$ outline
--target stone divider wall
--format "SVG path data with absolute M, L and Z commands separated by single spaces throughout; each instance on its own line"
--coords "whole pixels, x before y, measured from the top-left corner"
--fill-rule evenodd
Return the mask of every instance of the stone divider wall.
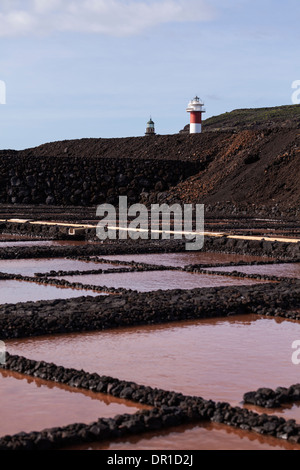
M 299 402 L 300 400 L 300 384 L 295 384 L 288 387 L 278 387 L 274 390 L 264 387 L 265 388 L 260 388 L 256 391 L 253 391 L 245 393 L 243 399 L 245 404 L 251 404 L 267 408 L 274 408 L 279 407 L 283 404 Z
M 95 255 L 120 254 L 156 253 L 163 252 L 185 252 L 185 240 L 128 240 L 119 240 L 85 246 L 74 246 L 68 247 L 64 246 L 6 247 L 5 250 L 0 250 L 0 259 L 11 259 L 17 257 L 27 258 L 42 257 L 80 256 Z M 233 239 L 225 236 L 221 237 L 213 237 L 205 236 L 204 245 L 202 250 L 197 252 L 208 252 L 258 256 L 268 258 L 275 258 L 278 260 L 293 260 L 295 261 L 300 259 L 300 243 L 292 243 L 274 242 L 266 240 L 253 240 Z M 42 237 L 44 239 L 62 239 L 67 237 L 67 227 L 41 225 L 9 223 L 2 223 L 3 226 L 8 227 L 10 232 Z M 84 238 L 100 242 L 96 237 L 96 229 L 87 229 Z
M 290 282 L 292 286 L 293 284 L 300 284 L 300 278 L 296 279 L 289 277 L 280 276 L 264 274 L 254 273 L 247 273 L 240 271 L 236 270 L 232 271 L 227 271 L 217 270 L 217 268 L 210 270 L 203 268 L 188 267 L 184 269 L 187 273 L 188 272 L 207 275 L 211 275 L 223 277 L 223 276 L 237 278 L 241 278 L 258 280 L 262 280 L 274 282 L 282 282 L 280 281 Z
M 159 271 L 180 270 L 180 268 L 171 266 L 151 265 L 144 263 L 127 263 L 127 267 L 112 268 L 104 269 L 83 270 L 61 271 L 63 270 L 56 271 L 52 271 L 44 273 L 35 273 L 35 276 L 40 278 L 69 276 L 88 275 L 106 274 L 127 273 L 138 272 Z M 105 260 L 106 264 L 110 264 L 109 260 Z M 122 265 L 122 260 L 116 264 Z
M 28 282 L 32 282 L 37 284 L 46 285 L 51 285 L 57 287 L 61 287 L 75 289 L 92 291 L 97 292 L 103 294 L 119 294 L 131 292 L 138 292 L 131 289 L 108 287 L 104 285 L 103 286 L 90 284 L 85 284 L 78 282 L 70 282 L 64 279 L 56 279 L 56 278 L 24 276 L 23 275 L 15 274 L 0 273 L 0 280 L 14 280 Z
M 12 259 L 53 258 L 88 256 L 99 256 L 125 254 L 127 255 L 157 253 L 176 253 L 185 251 L 184 242 L 180 240 L 174 241 L 150 241 L 146 240 L 140 241 L 125 240 L 123 241 L 110 241 L 103 244 L 94 244 L 67 246 L 29 246 L 21 247 L 19 246 L 5 247 L 5 249 L 0 249 L 0 259 Z
M 254 313 L 266 315 L 288 315 L 289 310 L 300 308 L 300 283 L 281 282 L 275 283 L 258 284 L 251 286 L 242 286 L 207 288 L 184 290 L 155 291 L 142 293 L 125 290 L 119 295 L 90 297 L 90 296 L 73 299 L 8 304 L 0 306 L 0 339 L 17 338 L 71 332 L 96 331 L 127 326 L 168 323 L 176 321 L 223 317 L 231 315 Z M 300 319 L 299 312 L 295 318 Z
M 220 252 L 225 253 L 232 253 L 248 255 L 253 255 L 265 257 L 270 257 L 280 259 L 300 259 L 300 242 L 296 243 L 287 242 L 287 243 L 264 240 L 247 240 L 230 238 L 225 236 L 223 237 L 205 237 L 204 251 Z
M 25 204 L 70 205 L 90 206 L 105 203 L 117 204 L 119 195 L 127 195 L 130 202 L 139 202 L 141 198 L 141 193 L 155 191 L 159 193 L 165 191 L 198 171 L 202 168 L 203 163 L 192 161 L 146 159 L 142 160 L 130 158 L 73 157 L 63 156 L 39 156 L 28 154 L 14 153 L 7 155 L 1 151 L 0 158 L 0 172 L 1 176 L 0 195 L 0 203 Z

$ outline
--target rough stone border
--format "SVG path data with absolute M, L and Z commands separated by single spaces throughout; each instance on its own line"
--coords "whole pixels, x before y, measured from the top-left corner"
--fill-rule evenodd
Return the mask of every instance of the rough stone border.
M 299 321 L 300 321 L 300 309 L 296 310 L 291 309 L 291 310 L 286 311 L 282 310 L 284 309 L 278 308 L 266 310 L 262 309 L 262 310 L 258 309 L 255 313 L 259 314 L 260 315 L 264 315 L 270 317 L 279 317 L 290 320 Z
M 133 382 L 123 381 L 111 377 L 88 373 L 74 369 L 68 369 L 48 362 L 31 360 L 18 356 L 12 356 L 6 352 L 6 364 L 1 366 L 5 370 L 13 371 L 45 380 L 66 384 L 71 387 L 89 390 L 95 392 L 108 394 L 112 396 L 155 407 L 159 407 L 151 410 L 143 410 L 133 414 L 126 414 L 108 419 L 101 418 L 90 425 L 78 424 L 48 430 L 40 432 L 22 433 L 12 436 L 5 436 L 0 439 L 0 450 L 9 449 L 45 449 L 56 448 L 80 443 L 97 441 L 126 435 L 135 434 L 182 424 L 187 422 L 208 420 L 208 413 L 212 415 L 215 406 L 214 402 L 209 402 L 201 398 L 184 396 L 180 393 L 166 391 L 137 384 Z
M 300 384 L 293 384 L 289 388 L 283 387 L 279 387 L 275 390 L 268 388 L 260 388 L 256 391 L 246 392 L 243 397 L 244 403 L 248 404 L 252 404 L 258 406 L 266 408 L 276 408 L 281 406 L 281 404 L 285 404 L 292 403 L 300 401 Z
M 89 270 L 83 271 L 78 270 L 74 271 L 52 271 L 44 273 L 35 273 L 35 276 L 40 278 L 45 277 L 52 277 L 50 278 L 61 276 L 89 275 L 98 274 L 107 274 L 124 273 L 139 272 L 158 271 L 181 270 L 176 267 L 172 267 L 159 265 L 137 264 L 133 264 L 132 267 L 125 268 Z
M 245 278 L 258 280 L 262 280 L 278 282 L 283 282 L 300 283 L 300 279 L 289 277 L 270 275 L 251 273 L 247 273 L 236 271 L 217 271 L 200 268 L 188 268 L 184 271 L 199 274 L 212 275 L 229 277 L 240 278 Z M 222 265 L 218 267 L 223 267 Z
M 62 258 L 86 256 L 101 256 L 130 254 L 134 255 L 137 254 L 176 253 L 185 251 L 185 244 L 183 240 L 167 240 L 163 241 L 143 240 L 139 240 L 135 241 L 129 240 L 120 241 L 116 240 L 103 243 L 74 246 L 42 246 L 22 247 L 18 246 L 10 247 L 0 250 L 0 259 L 29 259 L 38 258 L 42 259 L 47 258 Z
M 138 291 L 132 289 L 108 287 L 104 285 L 100 286 L 89 284 L 85 284 L 78 282 L 70 282 L 64 279 L 55 279 L 56 277 L 61 276 L 89 275 L 98 274 L 112 274 L 134 272 L 159 271 L 166 271 L 170 270 L 194 273 L 208 275 L 215 275 L 223 277 L 231 277 L 270 281 L 283 282 L 300 283 L 300 280 L 295 280 L 291 278 L 254 274 L 249 274 L 235 271 L 231 272 L 216 271 L 212 271 L 204 269 L 191 267 L 184 268 L 178 267 L 172 267 L 160 265 L 151 265 L 144 263 L 127 262 L 133 267 L 129 269 L 125 268 L 124 269 L 77 271 L 52 271 L 48 273 L 35 273 L 35 277 L 19 275 L 18 274 L 0 273 L 0 279 L 5 280 L 18 280 L 26 282 L 32 282 L 43 285 L 52 285 L 59 288 L 64 287 L 75 289 L 88 290 L 101 293 L 110 294 L 119 294 Z M 119 264 L 119 260 L 115 260 L 115 264 Z
M 223 263 L 204 263 L 187 265 L 183 268 L 185 269 L 202 269 L 211 268 L 228 267 L 232 267 L 237 266 L 235 267 L 246 266 L 258 266 L 256 267 L 262 266 L 282 264 L 295 264 L 300 263 L 300 258 L 298 259 L 294 259 L 290 260 L 286 259 L 281 260 L 279 259 L 263 261 L 253 261 L 249 262 L 241 260 L 242 261 Z
M 168 406 L 179 406 L 182 402 L 186 402 L 197 399 L 200 403 L 208 403 L 200 397 L 191 397 L 185 396 L 181 393 L 167 391 L 160 389 L 142 385 L 108 376 L 101 376 L 96 373 L 90 373 L 72 368 L 67 368 L 43 361 L 37 361 L 20 356 L 14 355 L 10 355 L 7 351 L 5 365 L 1 366 L 3 369 L 66 385 L 77 388 L 110 395 L 117 398 L 124 399 L 154 407 L 163 405 Z
M 76 445 L 87 443 L 100 442 L 104 440 L 111 439 L 158 430 L 191 422 L 197 419 L 189 416 L 185 409 L 177 408 L 163 407 L 158 409 L 139 411 L 134 414 L 127 414 L 119 415 L 113 418 L 101 418 L 90 424 L 75 423 L 64 427 L 59 427 L 46 430 L 39 432 L 21 433 L 11 436 L 5 436 L 0 439 L 0 450 L 54 450 Z M 201 421 L 201 416 L 198 416 L 197 421 Z M 192 415 L 196 415 L 195 410 Z
M 0 259 L 33 258 L 49 258 L 73 256 L 101 255 L 136 254 L 174 252 L 185 252 L 185 240 L 138 240 L 134 241 L 130 240 L 116 241 L 108 243 L 99 243 L 98 245 L 62 247 L 48 246 L 50 247 L 10 247 L 0 251 Z M 252 240 L 234 239 L 226 236 L 220 237 L 213 237 L 205 236 L 203 252 L 208 252 L 266 257 L 276 258 L 280 260 L 299 260 L 300 256 L 300 243 L 286 243 L 272 242 L 264 240 Z
M 300 258 L 300 242 L 294 243 L 271 242 L 264 239 L 260 240 L 248 240 L 229 238 L 231 237 L 226 235 L 222 237 L 205 237 L 204 250 L 206 252 L 218 252 L 230 254 L 246 255 L 255 256 L 276 258 L 282 260 L 287 259 L 291 260 Z
M 131 292 L 138 292 L 130 289 L 120 288 L 116 288 L 104 286 L 100 286 L 80 283 L 79 282 L 73 283 L 63 279 L 58 279 L 45 277 L 36 277 L 26 276 L 15 274 L 4 273 L 0 273 L 0 280 L 15 280 L 19 281 L 30 282 L 41 285 L 51 285 L 59 288 L 62 287 L 70 288 L 76 290 L 87 290 L 100 293 L 111 294 L 119 294 Z
M 163 265 L 159 265 L 139 262 L 133 261 L 126 261 L 111 259 L 100 258 L 99 256 L 95 256 L 91 255 L 93 256 L 69 256 L 65 258 L 67 259 L 88 262 L 92 262 L 96 264 L 103 264 L 122 265 L 131 267 L 140 266 L 150 267 L 155 266 L 161 266 Z

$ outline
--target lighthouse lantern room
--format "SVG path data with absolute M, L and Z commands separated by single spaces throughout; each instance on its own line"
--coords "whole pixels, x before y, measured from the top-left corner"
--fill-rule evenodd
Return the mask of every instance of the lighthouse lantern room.
M 145 134 L 146 136 L 150 135 L 154 135 L 156 134 L 155 131 L 155 124 L 152 119 L 151 116 L 149 121 L 148 121 L 146 130 Z
M 190 101 L 188 105 L 187 112 L 190 113 L 190 134 L 201 133 L 202 131 L 202 114 L 206 112 L 204 108 L 204 104 L 197 95 L 193 100 Z

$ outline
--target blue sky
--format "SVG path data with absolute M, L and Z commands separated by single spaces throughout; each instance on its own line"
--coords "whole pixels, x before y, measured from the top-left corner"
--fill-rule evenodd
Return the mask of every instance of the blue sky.
M 51 141 L 89 137 L 118 137 L 143 135 L 150 113 L 154 120 L 158 134 L 175 134 L 188 123 L 189 117 L 185 110 L 189 100 L 197 93 L 204 101 L 208 117 L 234 109 L 291 104 L 292 82 L 300 79 L 299 61 L 300 53 L 300 0 L 140 0 L 0 0 L 0 79 L 6 83 L 6 105 L 0 104 L 0 148 L 20 149 Z

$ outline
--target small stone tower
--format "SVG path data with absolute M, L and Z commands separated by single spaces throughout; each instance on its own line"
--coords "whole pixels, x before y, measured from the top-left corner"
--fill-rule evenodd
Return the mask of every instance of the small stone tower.
M 150 116 L 150 120 L 148 121 L 146 130 L 145 134 L 146 136 L 151 135 L 156 135 L 155 130 L 155 125 L 151 117 Z

